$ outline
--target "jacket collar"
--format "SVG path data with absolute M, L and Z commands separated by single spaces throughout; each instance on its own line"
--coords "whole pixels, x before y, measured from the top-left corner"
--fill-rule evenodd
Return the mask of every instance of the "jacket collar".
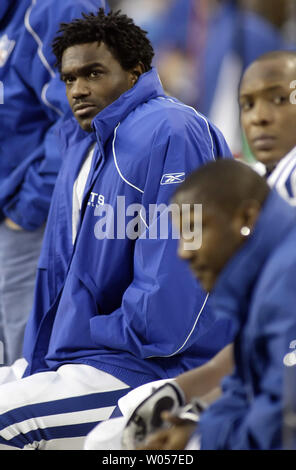
M 296 216 L 295 209 L 291 207 L 277 194 L 275 190 L 272 190 L 264 204 L 252 234 L 245 243 L 226 265 L 218 279 L 211 295 L 211 303 L 219 317 L 231 317 L 236 333 L 240 326 L 246 319 L 248 306 L 253 288 L 268 257 L 296 224 Z
M 103 146 L 113 132 L 116 126 L 132 111 L 140 104 L 158 96 L 164 96 L 165 94 L 163 89 L 157 72 L 155 68 L 152 68 L 151 70 L 141 75 L 136 83 L 133 87 L 123 94 L 115 101 L 99 113 L 92 121 L 92 126 L 98 138 L 102 142 Z
M 267 180 L 269 185 L 272 187 L 275 186 L 284 169 L 289 167 L 287 166 L 292 162 L 296 160 L 296 147 L 293 148 L 293 149 L 289 151 L 289 153 L 280 160 L 270 175 L 269 175 Z

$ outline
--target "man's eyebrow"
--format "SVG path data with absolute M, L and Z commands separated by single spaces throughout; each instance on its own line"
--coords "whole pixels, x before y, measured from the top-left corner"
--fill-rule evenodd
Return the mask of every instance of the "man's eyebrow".
M 90 63 L 80 67 L 76 67 L 71 69 L 62 69 L 61 72 L 61 76 L 66 76 L 74 74 L 82 74 L 92 69 L 96 68 L 100 68 L 104 69 L 106 68 L 102 63 L 98 62 L 94 62 Z
M 240 92 L 239 95 L 240 98 L 247 97 L 258 93 L 267 92 L 276 91 L 280 89 L 283 90 L 285 89 L 285 85 L 283 84 L 275 84 L 277 85 L 272 85 L 268 87 L 262 87 L 261 89 L 253 91 Z

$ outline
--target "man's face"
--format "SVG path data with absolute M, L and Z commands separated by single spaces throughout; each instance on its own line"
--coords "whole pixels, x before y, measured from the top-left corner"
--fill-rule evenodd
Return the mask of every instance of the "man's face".
M 124 70 L 104 43 L 94 42 L 73 46 L 66 49 L 63 54 L 61 68 L 61 77 L 66 85 L 66 92 L 69 103 L 75 117 L 83 130 L 92 132 L 91 123 L 94 117 L 101 111 L 117 99 L 123 93 L 132 87 L 136 80 L 133 72 Z
M 178 254 L 180 258 L 188 262 L 192 272 L 199 280 L 205 291 L 210 292 L 213 288 L 218 277 L 225 265 L 242 243 L 242 238 L 239 234 L 236 221 L 216 208 L 212 207 L 207 207 L 204 203 L 202 206 L 202 240 L 201 247 L 197 249 L 193 248 L 187 249 L 190 245 L 190 241 L 187 236 L 182 233 L 182 226 L 186 226 L 182 219 L 183 212 L 180 199 L 178 203 L 180 207 L 181 217 L 181 221 L 173 217 L 173 221 L 180 229 L 180 238 L 178 248 Z M 190 230 L 193 231 L 194 223 L 194 211 L 190 212 Z
M 243 78 L 241 86 L 239 99 L 241 112 L 241 123 L 252 152 L 257 159 L 271 169 L 296 145 L 296 105 L 290 102 L 290 97 L 292 90 L 290 87 L 291 82 L 296 80 L 296 59 L 281 57 L 283 58 L 271 59 L 260 62 L 256 62 L 247 69 Z

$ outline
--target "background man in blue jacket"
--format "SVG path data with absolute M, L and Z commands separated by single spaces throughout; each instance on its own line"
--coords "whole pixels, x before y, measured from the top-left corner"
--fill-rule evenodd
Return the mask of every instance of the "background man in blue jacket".
M 58 2 L 53 0 L 1 0 L 0 11 L 0 80 L 3 85 L 3 102 L 0 106 L 0 282 L 0 340 L 4 342 L 5 364 L 9 365 L 22 355 L 23 338 L 25 326 L 32 304 L 37 264 L 52 192 L 61 160 L 54 129 L 63 120 L 69 109 L 62 85 L 54 69 L 54 56 L 51 50 L 51 42 L 61 22 L 68 21 L 84 12 L 106 5 L 105 0 L 66 0 Z
M 172 235 L 167 206 L 174 189 L 195 168 L 222 155 L 231 156 L 223 136 L 204 116 L 175 99 L 165 95 L 156 71 L 151 65 L 153 50 L 144 32 L 125 15 L 111 14 L 106 17 L 102 9 L 98 14 L 92 14 L 63 25 L 54 43 L 54 50 L 74 116 L 65 123 L 61 131 L 63 162 L 53 194 L 38 270 L 34 307 L 25 331 L 24 356 L 11 367 L 3 368 L 0 375 L 0 448 L 81 448 L 86 434 L 99 422 L 110 417 L 119 398 L 131 388 L 153 380 L 170 377 L 205 362 L 228 342 L 231 326 L 231 321 L 217 322 L 208 304 L 208 295 L 197 285 L 188 268 L 176 255 L 176 241 Z M 160 222 L 165 222 L 166 233 L 156 228 Z
M 193 177 L 178 200 L 195 195 L 194 199 L 204 203 L 204 220 L 207 220 L 207 236 L 202 249 L 194 255 L 185 254 L 181 245 L 179 253 L 188 259 L 193 270 L 202 284 L 211 291 L 212 306 L 220 317 L 231 317 L 234 322 L 235 340 L 234 345 L 235 371 L 222 382 L 222 396 L 202 414 L 200 427 L 202 449 L 282 449 L 285 364 L 284 359 L 296 334 L 295 304 L 296 298 L 295 289 L 296 258 L 294 249 L 296 233 L 295 210 L 274 191 L 269 189 L 268 184 L 248 167 L 237 162 L 218 162 L 214 165 L 209 165 Z M 222 199 L 218 200 L 216 196 L 222 171 L 225 176 Z M 217 256 L 217 250 L 211 249 L 219 243 L 225 246 L 223 254 Z M 194 193 L 193 184 L 197 184 L 200 190 Z M 227 180 L 235 183 L 226 187 Z

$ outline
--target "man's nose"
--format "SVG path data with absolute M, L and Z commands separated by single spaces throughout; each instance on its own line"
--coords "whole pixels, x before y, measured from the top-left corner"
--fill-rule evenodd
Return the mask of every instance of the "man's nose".
M 90 95 L 90 90 L 88 85 L 85 79 L 81 78 L 77 78 L 72 86 L 72 91 L 71 89 L 73 99 L 78 99 L 82 97 L 85 97 Z
M 259 102 L 256 102 L 252 111 L 252 123 L 256 125 L 268 125 L 272 120 L 272 111 L 271 106 L 268 105 L 268 103 L 261 101 L 257 101 Z

